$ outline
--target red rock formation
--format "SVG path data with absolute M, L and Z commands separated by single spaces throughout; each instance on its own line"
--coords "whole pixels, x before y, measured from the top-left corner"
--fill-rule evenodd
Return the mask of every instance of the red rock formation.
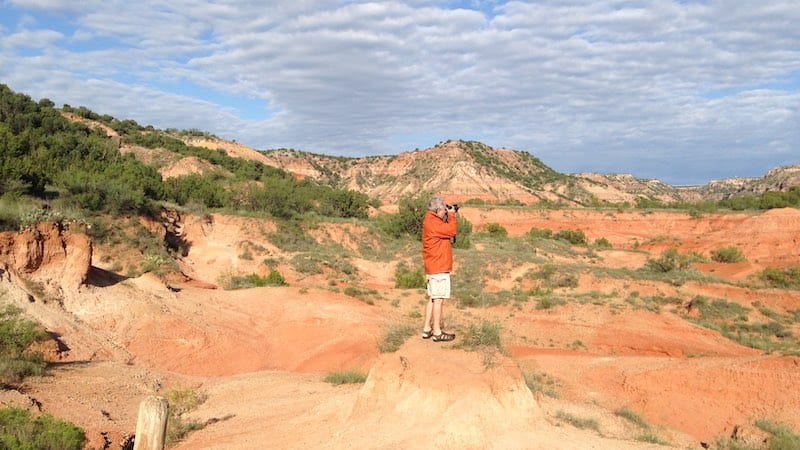
M 91 264 L 92 246 L 89 236 L 81 232 L 72 232 L 61 223 L 43 222 L 35 225 L 21 232 L 8 232 L 0 233 L 0 271 L 9 273 L 8 278 L 13 282 L 25 284 L 24 288 L 33 296 L 46 295 L 66 290 L 73 291 L 86 282 Z M 32 286 L 39 287 L 34 290 Z

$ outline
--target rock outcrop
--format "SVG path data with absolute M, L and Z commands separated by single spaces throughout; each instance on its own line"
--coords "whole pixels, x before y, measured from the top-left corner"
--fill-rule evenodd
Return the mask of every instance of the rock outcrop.
M 8 232 L 0 233 L 0 275 L 28 293 L 30 299 L 46 301 L 53 298 L 58 298 L 66 291 L 74 291 L 86 282 L 91 264 L 92 252 L 91 240 L 85 233 L 72 231 L 62 223 L 42 222 L 20 232 Z
M 359 394 L 347 423 L 341 432 L 345 440 L 351 438 L 350 429 L 385 429 L 398 428 L 398 433 L 392 436 L 406 436 L 406 440 L 378 442 L 380 448 L 412 448 L 420 446 L 434 448 L 507 448 L 504 443 L 518 442 L 519 432 L 543 421 L 543 415 L 536 399 L 526 385 L 520 369 L 511 359 L 498 353 L 468 352 L 440 345 L 414 337 L 404 344 L 399 351 L 382 356 L 371 370 Z M 410 430 L 424 431 L 417 435 Z

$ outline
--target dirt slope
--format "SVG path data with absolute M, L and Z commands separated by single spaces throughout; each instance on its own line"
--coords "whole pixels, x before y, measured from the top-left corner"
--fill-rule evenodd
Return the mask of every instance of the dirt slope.
M 525 385 L 519 368 L 513 360 L 498 356 L 491 367 L 486 367 L 480 354 L 461 351 L 413 338 L 395 353 L 383 355 L 376 360 L 363 387 L 333 387 L 307 377 L 302 384 L 282 373 L 262 373 L 249 379 L 241 377 L 208 387 L 211 397 L 196 414 L 201 419 L 223 415 L 228 418 L 195 434 L 177 447 L 181 449 L 209 449 L 214 448 L 247 449 L 265 445 L 275 448 L 386 449 L 390 448 L 487 449 L 527 448 L 532 449 L 588 448 L 603 449 L 643 449 L 657 446 L 597 436 L 593 433 L 555 426 L 547 421 L 543 409 Z M 238 402 L 263 406 L 264 415 L 254 415 L 246 409 L 233 407 Z M 224 404 L 217 404 L 224 397 Z

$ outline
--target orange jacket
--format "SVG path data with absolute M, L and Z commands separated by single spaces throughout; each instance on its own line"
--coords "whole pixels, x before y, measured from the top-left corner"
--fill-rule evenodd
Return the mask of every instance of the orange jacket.
M 444 222 L 432 211 L 427 211 L 422 223 L 422 251 L 425 274 L 448 273 L 452 271 L 453 264 L 452 249 L 450 238 L 456 236 L 457 226 L 456 217 L 454 212 L 448 211 L 448 221 Z

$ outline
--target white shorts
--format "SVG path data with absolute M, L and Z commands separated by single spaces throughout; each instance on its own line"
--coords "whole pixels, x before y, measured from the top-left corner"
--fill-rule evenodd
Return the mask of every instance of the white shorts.
M 427 287 L 427 293 L 430 298 L 435 299 L 439 298 L 442 299 L 449 299 L 451 287 L 450 274 L 448 273 L 441 273 L 439 274 L 434 274 L 426 275 Z

